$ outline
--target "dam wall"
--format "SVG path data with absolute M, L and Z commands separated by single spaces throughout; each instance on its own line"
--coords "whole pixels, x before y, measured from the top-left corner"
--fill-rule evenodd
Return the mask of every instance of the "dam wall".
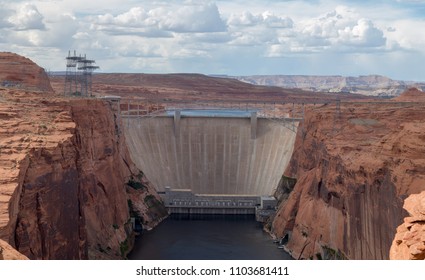
M 166 186 L 170 186 L 174 189 L 189 189 L 198 194 L 270 195 L 276 187 L 291 157 L 295 140 L 295 132 L 288 128 L 298 124 L 288 120 L 282 120 L 274 121 L 262 118 L 256 118 L 253 127 L 253 117 L 187 117 L 179 115 L 169 116 L 147 117 L 140 118 L 123 117 L 123 127 L 132 160 L 140 168 L 159 191 L 164 191 Z

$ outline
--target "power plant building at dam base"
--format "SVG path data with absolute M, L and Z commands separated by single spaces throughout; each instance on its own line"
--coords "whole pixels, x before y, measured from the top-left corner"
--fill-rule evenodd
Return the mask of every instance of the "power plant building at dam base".
M 293 150 L 298 123 L 293 119 L 272 119 L 257 117 L 256 112 L 238 111 L 233 110 L 210 113 L 177 111 L 159 116 L 139 117 L 123 116 L 123 123 L 126 139 L 132 159 L 159 191 L 163 192 L 167 186 L 177 189 L 191 189 L 194 194 L 226 194 L 268 196 L 272 194 L 289 162 Z

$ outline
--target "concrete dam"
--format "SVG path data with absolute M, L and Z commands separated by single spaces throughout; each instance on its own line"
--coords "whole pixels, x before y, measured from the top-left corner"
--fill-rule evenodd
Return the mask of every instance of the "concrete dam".
M 266 118 L 257 117 L 257 112 L 239 111 L 215 111 L 211 112 L 183 110 L 157 116 L 140 117 L 130 116 L 123 116 L 123 125 L 127 143 L 132 159 L 159 191 L 163 192 L 167 186 L 176 189 L 189 189 L 196 194 L 250 195 L 267 196 L 272 194 L 289 162 L 293 150 L 298 122 L 294 119 L 285 119 L 273 120 Z

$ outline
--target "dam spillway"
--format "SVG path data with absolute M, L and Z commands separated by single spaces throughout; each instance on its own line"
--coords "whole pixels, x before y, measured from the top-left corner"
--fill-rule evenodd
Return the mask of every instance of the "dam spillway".
M 252 112 L 242 111 L 230 111 L 218 113 L 190 112 L 183 111 L 177 115 L 175 113 L 152 117 L 123 117 L 123 125 L 127 143 L 132 159 L 138 168 L 142 170 L 158 191 L 164 191 L 166 186 L 170 186 L 174 189 L 191 189 L 193 193 L 204 194 L 266 195 L 272 194 L 289 162 L 293 149 L 296 134 L 290 127 L 296 127 L 294 120 L 273 120 L 265 118 L 252 117 Z

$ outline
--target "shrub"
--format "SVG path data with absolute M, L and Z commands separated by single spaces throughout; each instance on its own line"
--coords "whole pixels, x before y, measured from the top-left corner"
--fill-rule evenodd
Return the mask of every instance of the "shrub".
M 145 190 L 147 189 L 146 186 L 145 186 L 140 182 L 134 180 L 133 177 L 127 182 L 127 185 L 136 190 L 140 190 L 141 189 Z

